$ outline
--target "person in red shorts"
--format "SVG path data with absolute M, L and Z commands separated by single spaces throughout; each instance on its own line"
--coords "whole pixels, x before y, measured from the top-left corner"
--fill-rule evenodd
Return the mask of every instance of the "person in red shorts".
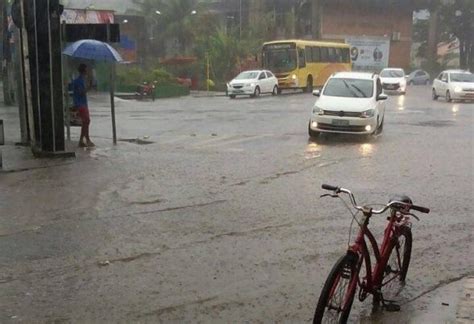
M 79 147 L 95 147 L 94 143 L 90 140 L 89 133 L 90 117 L 89 113 L 87 97 L 87 93 L 88 87 L 86 86 L 87 66 L 84 64 L 80 64 L 78 68 L 79 75 L 73 82 L 73 103 L 76 108 L 77 109 L 82 122 L 81 133 L 79 141 Z M 86 142 L 83 142 L 85 138 Z

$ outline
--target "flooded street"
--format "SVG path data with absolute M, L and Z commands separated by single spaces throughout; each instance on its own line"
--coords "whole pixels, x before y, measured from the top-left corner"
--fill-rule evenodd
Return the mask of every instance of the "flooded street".
M 308 94 L 286 94 L 252 99 L 203 96 L 140 102 L 121 100 L 116 103 L 119 144 L 113 147 L 108 98 L 97 95 L 90 95 L 91 136 L 97 146 L 93 149 L 76 149 L 79 128 L 71 129 L 78 159 L 41 161 L 25 158 L 29 149 L 10 145 L 19 139 L 17 117 L 14 108 L 0 112 L 0 118 L 5 120 L 7 146 L 2 147 L 5 172 L 0 173 L 0 322 L 204 322 L 277 322 L 299 323 L 311 321 L 323 283 L 332 266 L 347 247 L 351 217 L 344 205 L 336 199 L 319 199 L 321 183 L 340 185 L 353 191 L 359 203 L 385 204 L 393 194 L 404 193 L 411 197 L 414 203 L 431 208 L 431 214 L 419 214 L 420 221 L 413 220 L 413 251 L 406 285 L 399 297 L 402 312 L 370 315 L 370 297 L 363 303 L 355 301 L 351 321 L 369 323 L 403 323 L 415 318 L 428 320 L 435 308 L 430 302 L 455 304 L 460 295 L 460 280 L 474 273 L 473 245 L 474 103 L 431 101 L 431 89 L 427 86 L 408 87 L 407 96 L 389 96 L 383 133 L 375 138 L 336 135 L 320 137 L 316 142 L 308 139 L 308 122 L 315 97 Z M 385 217 L 374 217 L 370 225 L 380 240 L 386 222 Z M 446 298 L 435 294 L 446 290 Z

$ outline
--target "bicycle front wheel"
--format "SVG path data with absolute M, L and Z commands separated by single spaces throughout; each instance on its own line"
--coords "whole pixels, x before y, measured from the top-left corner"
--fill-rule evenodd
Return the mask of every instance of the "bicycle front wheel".
M 331 271 L 325 283 L 320 296 L 318 302 L 313 320 L 313 323 L 346 323 L 349 316 L 357 286 L 353 284 L 355 279 L 357 282 L 357 256 L 349 253 L 339 259 Z
M 382 279 L 381 288 L 382 293 L 385 299 L 391 299 L 397 296 L 403 286 L 407 273 L 411 257 L 412 243 L 412 236 L 411 229 L 406 226 L 401 226 L 398 237 L 391 243 L 389 251 L 390 255 L 386 265 L 385 265 Z

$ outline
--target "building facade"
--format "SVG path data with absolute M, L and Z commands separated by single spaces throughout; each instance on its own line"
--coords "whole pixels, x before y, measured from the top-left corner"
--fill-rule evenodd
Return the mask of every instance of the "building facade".
M 353 0 L 276 0 L 272 1 L 264 0 L 248 0 L 249 22 L 256 21 L 265 12 L 274 12 L 274 17 L 276 24 L 275 39 L 293 38 L 318 39 L 347 42 L 353 46 L 353 59 L 356 69 L 367 70 L 378 70 L 386 66 L 400 67 L 408 69 L 410 65 L 410 52 L 412 44 L 412 25 L 414 6 L 410 1 L 401 0 L 397 1 Z
M 354 1 L 346 0 L 338 0 L 325 3 L 322 7 L 320 30 L 321 39 L 346 41 L 352 45 L 351 41 L 360 45 L 370 50 L 370 53 L 364 53 L 371 56 L 374 64 L 378 59 L 385 62 L 383 65 L 408 69 L 410 65 L 410 54 L 412 43 L 412 32 L 413 10 L 410 6 L 394 5 L 379 5 L 379 6 L 355 4 Z M 373 50 L 377 51 L 377 46 L 382 54 L 377 54 L 371 51 Z M 389 56 L 380 58 L 380 55 L 387 55 Z M 359 56 L 356 61 L 360 60 Z

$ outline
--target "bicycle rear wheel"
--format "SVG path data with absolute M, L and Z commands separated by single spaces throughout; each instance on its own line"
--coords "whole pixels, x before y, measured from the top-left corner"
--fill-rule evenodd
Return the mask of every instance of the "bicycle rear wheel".
M 406 277 L 411 257 L 412 243 L 412 236 L 411 229 L 405 225 L 400 228 L 400 233 L 396 240 L 392 241 L 389 252 L 390 256 L 384 269 L 381 285 L 381 291 L 385 299 L 391 299 L 397 296 L 404 284 Z
M 353 254 L 348 253 L 338 260 L 331 271 L 325 283 L 318 301 L 313 320 L 313 323 L 346 323 L 349 316 L 357 286 L 351 289 L 351 284 L 355 280 L 357 280 L 357 256 Z

